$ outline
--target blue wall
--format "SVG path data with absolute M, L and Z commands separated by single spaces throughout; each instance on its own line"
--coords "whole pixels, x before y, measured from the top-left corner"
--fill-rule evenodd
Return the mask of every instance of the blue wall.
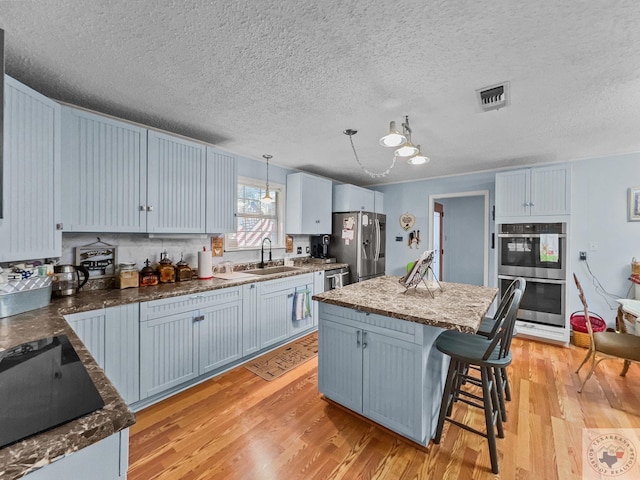
M 387 216 L 387 251 L 386 274 L 391 275 L 401 275 L 405 271 L 407 263 L 416 259 L 420 252 L 428 248 L 429 240 L 429 195 L 443 195 L 455 193 L 489 190 L 489 204 L 493 206 L 494 198 L 495 172 L 403 183 L 378 186 L 373 188 L 384 193 L 384 212 Z M 401 228 L 399 220 L 401 215 L 407 212 L 412 213 L 416 218 L 416 223 L 413 229 L 419 230 L 422 242 L 419 249 L 409 249 L 407 245 L 407 233 Z M 495 264 L 495 250 L 489 250 L 489 285 L 496 285 Z M 403 242 L 395 242 L 395 236 L 402 236 Z M 494 225 L 490 221 L 489 236 L 494 230 Z

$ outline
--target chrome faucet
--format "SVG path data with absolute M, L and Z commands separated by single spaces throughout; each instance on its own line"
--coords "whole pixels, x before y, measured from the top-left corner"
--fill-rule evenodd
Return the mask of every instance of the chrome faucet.
M 265 241 L 269 241 L 269 262 L 273 261 L 272 260 L 272 254 L 271 247 L 272 243 L 270 239 L 271 238 L 265 237 L 262 242 L 261 251 L 261 257 L 260 268 L 264 268 L 265 267 L 264 258 L 264 245 Z

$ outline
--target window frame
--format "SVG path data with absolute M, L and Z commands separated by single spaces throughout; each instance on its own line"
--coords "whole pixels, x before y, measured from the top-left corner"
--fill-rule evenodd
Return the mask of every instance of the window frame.
M 271 248 L 285 248 L 285 214 L 286 186 L 278 183 L 269 182 L 269 190 L 276 193 L 276 220 L 277 238 L 272 240 Z M 266 181 L 254 178 L 238 176 L 235 193 L 235 201 L 238 202 L 238 187 L 241 185 L 264 189 Z M 236 233 L 225 233 L 225 251 L 232 252 L 253 251 L 260 250 L 261 246 L 243 247 L 230 246 L 229 236 L 239 233 L 236 225 Z M 255 217 L 255 215 L 250 215 L 237 212 L 237 219 L 244 217 Z

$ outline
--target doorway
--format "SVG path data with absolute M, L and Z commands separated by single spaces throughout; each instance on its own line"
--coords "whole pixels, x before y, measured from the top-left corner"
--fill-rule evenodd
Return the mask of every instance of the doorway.
M 460 283 L 467 283 L 488 286 L 489 244 L 489 190 L 429 195 L 429 228 L 432 233 L 429 237 L 429 249 L 438 249 L 438 263 L 437 278 L 446 281 L 456 281 Z M 442 206 L 442 213 L 437 214 L 436 202 Z M 443 213 L 447 210 L 446 220 Z
M 443 272 L 443 236 L 444 208 L 443 204 L 438 202 L 434 202 L 433 227 L 433 248 L 436 252 L 432 266 L 434 277 L 441 281 L 444 279 L 442 278 Z

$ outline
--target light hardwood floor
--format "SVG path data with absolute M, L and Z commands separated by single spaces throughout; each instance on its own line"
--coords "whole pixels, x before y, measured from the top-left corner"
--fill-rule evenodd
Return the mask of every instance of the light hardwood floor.
M 272 382 L 267 382 L 240 367 L 137 413 L 137 423 L 131 428 L 129 480 L 172 479 L 279 479 L 486 479 L 582 479 L 582 433 L 585 428 L 640 428 L 640 367 L 632 365 L 626 378 L 619 377 L 622 361 L 603 361 L 581 395 L 576 392 L 580 382 L 574 372 L 587 350 L 571 346 L 566 348 L 515 338 L 512 347 L 514 358 L 510 371 L 513 387 L 513 400 L 508 403 L 508 420 L 504 439 L 498 439 L 501 475 L 491 473 L 486 439 L 447 424 L 441 445 L 432 445 L 429 452 L 424 452 L 322 400 L 317 390 L 317 359 L 311 360 Z M 484 424 L 481 410 L 456 406 L 458 417 L 478 427 Z

